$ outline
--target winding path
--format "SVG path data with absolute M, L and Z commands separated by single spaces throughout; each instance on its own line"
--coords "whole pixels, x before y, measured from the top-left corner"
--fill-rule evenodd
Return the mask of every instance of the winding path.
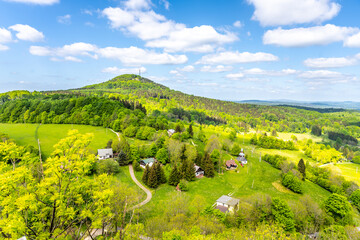
M 150 201 L 152 197 L 152 195 L 151 191 L 146 188 L 136 179 L 133 168 L 132 164 L 129 165 L 129 170 L 131 177 L 136 184 L 142 189 L 144 190 L 147 195 L 146 199 L 142 202 L 136 205 L 129 209 L 132 210 L 138 208 L 144 205 Z
M 144 205 L 150 201 L 152 197 L 152 195 L 151 191 L 142 185 L 137 179 L 134 173 L 133 167 L 131 163 L 129 166 L 129 169 L 130 175 L 132 179 L 147 195 L 146 199 L 142 202 L 130 208 L 129 210 L 132 210 L 140 207 Z M 115 132 L 114 130 L 110 129 L 113 132 L 118 136 L 119 142 L 120 140 L 120 138 L 119 133 Z

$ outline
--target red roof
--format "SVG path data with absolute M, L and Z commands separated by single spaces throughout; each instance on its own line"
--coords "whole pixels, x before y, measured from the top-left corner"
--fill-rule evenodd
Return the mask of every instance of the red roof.
M 226 161 L 226 166 L 230 167 L 233 166 L 237 166 L 237 163 L 236 165 L 235 160 L 231 159 L 233 160 L 230 160 Z

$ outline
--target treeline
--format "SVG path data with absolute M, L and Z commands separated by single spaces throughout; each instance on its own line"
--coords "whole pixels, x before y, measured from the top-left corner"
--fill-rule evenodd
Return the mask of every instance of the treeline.
M 267 149 L 278 149 L 297 150 L 293 141 L 285 141 L 281 139 L 277 139 L 276 137 L 268 136 L 265 134 L 258 137 L 257 134 L 254 134 L 252 138 L 250 139 L 250 143 Z
M 336 141 L 337 141 L 338 138 L 345 142 L 346 143 L 354 145 L 356 145 L 358 144 L 358 140 L 352 136 L 337 132 L 332 131 L 328 131 L 328 135 L 329 139 Z

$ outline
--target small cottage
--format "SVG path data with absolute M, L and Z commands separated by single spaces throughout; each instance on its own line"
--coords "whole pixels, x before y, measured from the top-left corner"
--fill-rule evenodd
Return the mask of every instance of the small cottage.
M 243 165 L 247 164 L 247 159 L 245 157 L 245 153 L 244 155 L 243 149 L 241 149 L 241 153 L 240 151 L 238 158 L 237 156 L 237 161 Z
M 236 169 L 238 167 L 235 161 L 236 160 L 231 159 L 231 160 L 226 161 L 226 168 L 229 170 Z
M 173 129 L 169 129 L 167 132 L 169 137 L 171 137 L 176 131 Z
M 240 200 L 226 195 L 222 195 L 216 202 L 216 204 L 215 208 L 218 209 L 224 213 L 230 212 L 231 213 L 238 210 L 239 208 L 239 202 Z
M 114 157 L 113 151 L 112 148 L 107 148 L 109 149 L 98 149 L 98 158 L 101 160 L 112 158 Z
M 194 165 L 195 169 L 195 176 L 198 178 L 200 178 L 204 176 L 204 170 L 198 166 L 196 165 Z
M 144 159 L 140 161 L 140 166 L 144 168 L 145 168 L 147 164 L 150 168 L 156 161 L 156 159 L 154 158 L 146 158 L 148 159 Z

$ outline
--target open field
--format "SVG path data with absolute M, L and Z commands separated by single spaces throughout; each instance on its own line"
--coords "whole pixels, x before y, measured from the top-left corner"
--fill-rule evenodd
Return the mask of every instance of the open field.
M 342 163 L 340 164 L 333 165 L 331 164 L 327 165 L 326 167 L 330 168 L 332 171 L 337 172 L 346 178 L 347 180 L 356 182 L 359 186 L 360 184 L 360 164 L 348 163 Z
M 35 124 L 0 124 L 0 132 L 6 133 L 20 145 L 30 145 L 36 148 L 38 147 L 37 143 L 36 136 L 40 139 L 41 149 L 43 156 L 47 157 L 51 154 L 53 150 L 53 146 L 62 139 L 66 137 L 69 130 L 77 129 L 81 134 L 90 133 L 94 133 L 94 138 L 90 146 L 91 151 L 96 153 L 97 149 L 105 147 L 109 139 L 116 139 L 116 135 L 112 132 L 102 127 L 97 127 L 84 125 L 66 124 L 47 124 L 43 125 Z

